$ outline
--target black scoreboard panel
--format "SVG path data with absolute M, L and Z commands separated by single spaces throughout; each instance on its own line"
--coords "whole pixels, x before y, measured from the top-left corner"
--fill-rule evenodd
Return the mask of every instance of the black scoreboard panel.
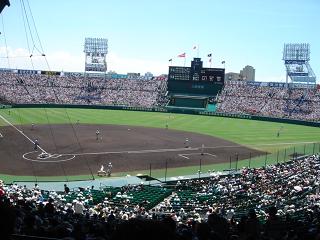
M 190 77 L 190 67 L 169 67 L 169 76 L 168 80 L 188 81 Z
M 225 69 L 221 68 L 202 68 L 202 63 L 200 68 L 193 60 L 191 67 L 177 67 L 173 66 L 169 67 L 168 84 L 168 89 L 169 93 L 190 94 L 194 94 L 214 96 L 223 88 L 224 84 L 224 79 Z
M 199 81 L 206 81 L 217 84 L 221 84 L 224 85 L 224 71 L 225 73 L 224 69 L 210 68 L 204 68 L 202 69 L 201 70 L 200 76 L 201 80 Z

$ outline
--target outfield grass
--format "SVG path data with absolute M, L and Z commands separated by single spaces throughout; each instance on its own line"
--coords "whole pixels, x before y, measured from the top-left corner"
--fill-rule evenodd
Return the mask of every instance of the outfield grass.
M 273 154 L 272 157 L 261 157 L 252 162 L 251 166 L 263 165 L 264 162 L 271 163 L 275 161 L 275 154 L 278 153 L 280 161 L 288 159 L 282 156 L 283 152 L 290 148 L 301 148 L 308 143 L 320 141 L 320 128 L 299 125 L 242 119 L 228 118 L 212 116 L 192 115 L 151 112 L 144 112 L 95 109 L 36 108 L 17 108 L 15 109 L 0 109 L 0 114 L 12 123 L 16 125 L 24 124 L 28 125 L 32 123 L 39 124 L 50 124 L 75 123 L 79 120 L 80 123 L 91 124 L 107 124 L 128 125 L 164 128 L 167 122 L 170 129 L 174 129 L 200 133 L 222 138 L 230 141 Z M 187 168 L 168 169 L 167 176 L 188 174 L 197 172 L 198 167 L 185 167 Z M 202 167 L 203 172 L 209 169 L 221 170 L 228 168 L 230 164 L 217 164 Z M 248 161 L 240 161 L 238 167 L 248 166 Z M 163 170 L 158 170 L 153 172 L 156 176 L 160 175 L 163 176 Z M 309 151 L 314 150 L 310 144 L 305 148 Z M 0 125 L 7 125 L 1 118 Z M 280 137 L 277 137 L 277 132 L 281 129 Z M 210 142 L 205 144 L 210 147 Z

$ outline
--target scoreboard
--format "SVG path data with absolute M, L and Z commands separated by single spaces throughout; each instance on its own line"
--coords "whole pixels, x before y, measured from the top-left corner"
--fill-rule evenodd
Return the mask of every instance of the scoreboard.
M 42 76 L 43 75 L 54 76 L 60 76 L 61 74 L 61 72 L 53 71 L 41 71 Z
M 169 67 L 168 84 L 168 90 L 170 94 L 193 94 L 202 95 L 215 96 L 222 89 L 224 85 L 224 81 L 225 69 L 221 68 L 203 68 L 202 66 L 203 64 L 200 58 L 195 58 L 191 63 L 191 67 L 185 67 L 171 66 Z

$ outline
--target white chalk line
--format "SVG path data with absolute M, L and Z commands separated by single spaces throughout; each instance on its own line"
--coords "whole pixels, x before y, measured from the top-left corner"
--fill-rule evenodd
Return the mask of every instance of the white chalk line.
M 48 154 L 48 156 L 40 159 L 37 159 L 29 158 L 28 155 L 31 154 L 38 152 L 39 151 L 31 151 L 26 153 L 22 156 L 25 160 L 35 162 L 51 163 L 64 162 L 69 161 L 74 159 L 75 157 L 74 155 L 69 157 L 69 158 L 58 160 L 47 160 L 50 159 L 62 157 L 64 156 L 60 154 Z
M 208 153 L 191 153 L 189 154 L 178 154 L 178 156 L 179 156 L 186 159 L 191 159 L 187 156 L 198 155 L 207 155 L 213 157 L 218 157 L 216 155 Z
M 225 148 L 236 148 L 243 147 L 264 146 L 268 146 L 285 145 L 294 145 L 305 144 L 320 143 L 318 142 L 287 142 L 283 143 L 278 143 L 260 144 L 242 145 L 223 145 L 215 146 L 209 147 L 211 146 L 205 146 L 204 149 L 206 148 L 208 149 Z
M 12 127 L 18 132 L 31 142 L 34 146 L 35 142 L 26 135 L 23 131 L 19 129 L 10 122 L 0 114 L 0 118 L 2 119 Z M 47 153 L 44 149 L 39 146 L 37 146 L 42 152 Z
M 92 155 L 96 155 L 119 154 L 135 154 L 156 153 L 173 152 L 196 151 L 206 149 L 232 148 L 234 148 L 245 147 L 241 145 L 222 145 L 218 146 L 211 146 L 213 147 L 206 146 L 196 147 L 192 148 L 192 147 L 187 148 L 183 147 L 184 148 L 162 149 L 148 149 L 140 150 L 118 151 L 110 151 L 98 152 L 76 153 L 69 153 L 63 154 L 61 153 L 51 154 L 50 153 L 48 158 L 54 159 L 58 159 L 61 157 L 67 156 L 71 156 L 72 157 L 66 159 L 60 160 L 44 160 L 32 159 L 28 159 L 24 156 L 33 152 L 25 153 L 23 156 L 26 160 L 40 162 L 63 162 L 72 160 L 77 156 Z M 315 142 L 289 142 L 287 143 L 282 143 L 264 144 L 250 145 L 253 146 L 264 146 L 281 145 L 300 144 L 304 144 L 317 143 Z M 180 153 L 177 155 L 186 159 L 190 159 L 187 155 L 200 155 L 201 153 L 194 153 L 186 154 L 188 153 L 182 154 Z M 216 157 L 216 155 L 208 153 L 203 153 L 205 155 L 211 155 L 212 157 Z
M 139 150 L 121 151 L 116 151 L 98 152 L 79 153 L 63 154 L 60 155 L 73 155 L 77 156 L 86 155 L 95 155 L 114 154 L 134 154 L 153 153 L 158 153 L 169 152 L 173 152 L 192 151 L 196 151 L 200 149 L 201 148 L 175 148 L 171 149 L 155 149 Z
M 190 158 L 183 155 L 183 154 L 179 154 L 177 155 L 186 159 L 190 159 Z
M 155 149 L 141 150 L 121 151 L 98 152 L 82 153 L 69 153 L 63 154 L 55 153 L 57 154 L 52 154 L 46 153 L 49 155 L 45 157 L 40 159 L 41 160 L 28 157 L 28 155 L 32 154 L 37 152 L 38 151 L 33 151 L 25 153 L 22 157 L 26 160 L 36 162 L 64 162 L 72 160 L 77 156 L 90 155 L 97 155 L 118 154 L 136 154 L 153 153 L 174 152 L 191 151 L 195 151 L 200 149 L 198 148 L 178 148 L 174 149 Z M 70 156 L 69 158 L 58 160 L 60 158 L 67 157 L 65 156 Z M 46 160 L 48 159 L 58 159 L 56 160 Z

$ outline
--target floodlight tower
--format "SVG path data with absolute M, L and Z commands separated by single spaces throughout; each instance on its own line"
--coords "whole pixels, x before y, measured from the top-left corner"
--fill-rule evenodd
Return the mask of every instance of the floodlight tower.
M 107 70 L 106 56 L 108 52 L 108 40 L 103 38 L 85 38 L 84 50 L 85 56 L 85 72 L 101 72 L 105 73 Z
M 316 77 L 309 63 L 310 59 L 310 45 L 306 43 L 301 44 L 284 44 L 283 56 L 283 60 L 286 68 L 286 81 L 288 84 L 288 77 L 290 77 L 292 83 L 305 84 L 309 84 L 316 85 Z

